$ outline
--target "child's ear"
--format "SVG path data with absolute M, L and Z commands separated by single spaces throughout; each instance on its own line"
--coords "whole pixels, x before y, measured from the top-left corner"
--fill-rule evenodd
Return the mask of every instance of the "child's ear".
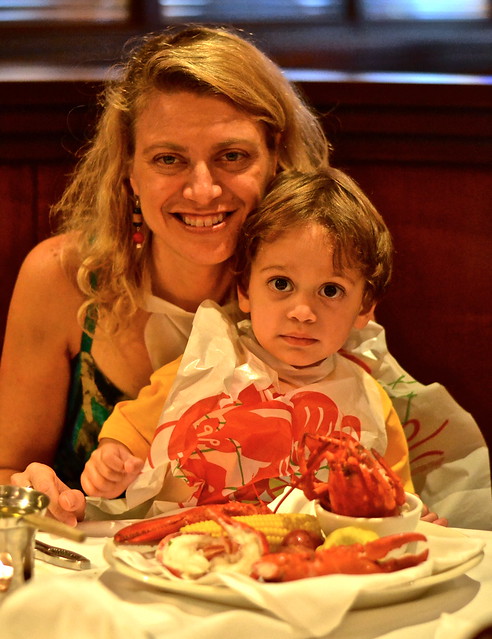
M 237 286 L 237 290 L 238 304 L 241 311 L 245 313 L 249 313 L 250 311 L 250 307 L 249 298 L 246 292 L 245 293 L 241 286 Z
M 361 309 L 354 323 L 354 328 L 359 329 L 359 330 L 364 328 L 370 320 L 374 319 L 374 311 L 376 304 L 372 304 L 371 306 L 367 307 L 364 305 Z

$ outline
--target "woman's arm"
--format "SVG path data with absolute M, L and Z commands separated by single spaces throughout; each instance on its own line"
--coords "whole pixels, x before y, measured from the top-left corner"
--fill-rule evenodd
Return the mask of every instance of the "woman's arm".
M 0 370 L 0 482 L 10 483 L 12 473 L 24 470 L 31 462 L 52 463 L 64 423 L 68 389 L 70 381 L 70 361 L 79 349 L 81 331 L 76 318 L 77 310 L 82 300 L 81 294 L 62 268 L 60 255 L 66 238 L 62 236 L 44 241 L 32 250 L 21 267 L 10 305 Z M 29 482 L 36 488 L 36 473 L 31 470 Z M 47 473 L 42 473 L 42 485 L 46 491 Z M 52 502 L 56 497 L 58 489 L 52 495 Z

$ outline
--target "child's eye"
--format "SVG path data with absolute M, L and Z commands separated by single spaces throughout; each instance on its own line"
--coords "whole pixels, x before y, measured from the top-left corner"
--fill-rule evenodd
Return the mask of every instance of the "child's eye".
M 334 299 L 342 296 L 345 292 L 343 288 L 335 284 L 330 283 L 325 285 L 321 288 L 320 292 L 322 296 L 330 299 Z
M 268 281 L 268 286 L 277 291 L 286 292 L 291 291 L 293 287 L 291 282 L 287 278 L 277 277 Z

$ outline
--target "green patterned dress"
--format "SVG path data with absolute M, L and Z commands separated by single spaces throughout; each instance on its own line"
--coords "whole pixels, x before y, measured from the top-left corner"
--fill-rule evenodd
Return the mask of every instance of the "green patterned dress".
M 59 478 L 72 488 L 80 488 L 80 477 L 86 462 L 98 444 L 98 435 L 104 422 L 112 411 L 116 403 L 128 398 L 125 394 L 112 384 L 97 367 L 91 353 L 92 343 L 92 337 L 83 331 L 80 352 L 72 361 L 71 384 L 65 425 L 55 458 L 54 468 Z M 94 326 L 94 320 L 87 318 L 85 328 L 91 332 Z

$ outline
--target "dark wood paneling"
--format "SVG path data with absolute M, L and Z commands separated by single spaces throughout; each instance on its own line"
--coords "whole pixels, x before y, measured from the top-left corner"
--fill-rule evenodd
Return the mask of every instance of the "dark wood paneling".
M 0 345 L 3 341 L 8 306 L 18 271 L 25 256 L 34 245 L 51 234 L 53 230 L 49 213 L 52 205 L 62 193 L 66 182 L 66 177 L 72 165 L 68 163 L 39 164 L 32 162 L 28 164 L 20 163 L 6 164 L 0 162 L 0 202 L 2 202 L 2 232 L 0 236 L 0 267 L 2 274 L 2 285 L 0 289 Z
M 0 251 L 0 271 L 2 275 L 2 285 L 0 289 L 0 331 L 3 338 L 8 306 L 17 272 L 25 255 L 36 241 L 34 213 L 35 193 L 33 170 L 31 166 L 24 164 L 19 166 L 11 167 L 0 164 L 0 199 L 2 210 L 1 216 Z
M 365 165 L 353 166 L 351 172 L 371 197 L 385 218 L 392 232 L 396 248 L 394 277 L 389 293 L 378 309 L 377 316 L 385 327 L 390 350 L 412 375 L 424 383 L 441 382 L 477 420 L 484 430 L 490 432 L 490 420 L 486 389 L 492 387 L 492 269 L 490 259 L 492 255 L 492 172 L 485 167 L 443 166 L 430 164 L 417 166 Z
M 22 80 L 26 72 L 21 65 L 18 70 L 19 80 L 9 79 L 16 75 L 16 67 L 12 66 L 6 74 L 7 79 L 3 79 L 0 69 L 0 162 L 14 163 L 27 161 L 41 166 L 55 162 L 66 162 L 72 160 L 82 145 L 89 139 L 97 108 L 97 95 L 102 85 L 96 81 L 92 82 L 86 81 L 91 70 L 80 74 L 83 80 L 72 80 L 62 78 L 58 81 L 52 79 L 53 70 L 31 70 L 35 77 L 39 74 L 39 80 Z
M 36 220 L 38 241 L 48 237 L 55 231 L 55 227 L 50 215 L 50 211 L 52 206 L 59 198 L 62 194 L 67 182 L 68 177 L 73 169 L 73 164 L 68 162 L 61 162 L 50 164 L 37 166 L 37 181 Z

